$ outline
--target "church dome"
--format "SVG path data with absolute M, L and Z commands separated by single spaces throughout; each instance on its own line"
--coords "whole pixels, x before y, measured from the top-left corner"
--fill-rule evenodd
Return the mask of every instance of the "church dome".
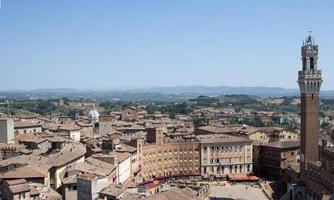
M 97 122 L 99 118 L 100 115 L 95 108 L 89 112 L 88 117 L 89 122 Z

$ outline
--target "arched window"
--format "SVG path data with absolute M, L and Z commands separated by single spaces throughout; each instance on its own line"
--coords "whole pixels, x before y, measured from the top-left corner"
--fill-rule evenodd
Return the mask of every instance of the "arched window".
M 306 60 L 305 56 L 302 60 L 303 64 L 303 70 L 306 70 Z
M 313 70 L 314 70 L 314 66 L 315 62 L 314 64 L 314 58 L 312 56 L 310 59 L 310 69 Z

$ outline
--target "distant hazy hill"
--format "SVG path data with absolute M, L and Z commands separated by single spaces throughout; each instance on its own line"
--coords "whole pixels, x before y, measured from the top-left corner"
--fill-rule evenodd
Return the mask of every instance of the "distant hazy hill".
M 114 98 L 122 100 L 164 100 L 168 101 L 184 99 L 191 96 L 208 95 L 208 96 L 219 95 L 242 94 L 256 96 L 270 96 L 274 97 L 281 96 L 299 96 L 299 89 L 291 89 L 276 87 L 238 87 L 220 86 L 216 87 L 202 86 L 176 86 L 174 87 L 157 87 L 141 89 L 117 90 L 80 90 L 63 88 L 55 89 L 44 89 L 28 90 L 24 91 L 20 90 L 12 91 L 0 91 L 0 98 L 28 99 L 31 98 L 52 98 L 67 97 L 76 99 L 80 98 L 103 99 L 107 99 Z M 322 97 L 334 97 L 334 90 L 328 90 L 326 91 L 321 91 Z
M 157 87 L 145 89 L 134 90 L 132 91 L 149 92 L 156 92 L 164 94 L 175 94 L 179 95 L 179 94 L 202 95 L 221 95 L 236 94 L 240 94 L 260 96 L 292 96 L 300 94 L 298 89 L 290 89 L 275 87 L 239 87 L 219 86 L 215 87 L 203 86 L 176 86 L 174 87 Z
M 41 89 L 39 89 L 31 90 L 32 93 L 75 93 L 80 92 L 80 90 L 65 88 L 53 88 L 51 89 L 45 88 Z
M 281 96 L 297 96 L 300 94 L 299 89 L 292 89 L 277 87 L 241 87 L 219 86 L 215 87 L 205 86 L 175 86 L 173 87 L 156 87 L 144 89 L 128 90 L 134 92 L 152 92 L 164 94 L 187 95 L 222 95 L 239 94 L 259 96 L 270 96 L 274 97 Z M 334 90 L 321 90 L 321 95 L 325 97 L 334 97 Z

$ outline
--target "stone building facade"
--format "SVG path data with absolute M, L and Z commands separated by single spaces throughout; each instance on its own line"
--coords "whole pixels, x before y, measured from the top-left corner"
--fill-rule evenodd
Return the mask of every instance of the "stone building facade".
M 143 145 L 142 150 L 142 175 L 145 180 L 157 177 L 169 177 L 182 175 L 187 176 L 196 176 L 200 175 L 200 144 L 196 138 L 187 138 L 169 139 L 164 137 L 164 128 L 152 128 L 147 131 L 147 143 Z
M 122 113 L 121 115 L 122 121 L 137 121 L 139 118 L 139 112 L 137 107 L 129 106 L 127 107 L 126 107 L 122 109 Z
M 223 134 L 210 134 L 191 136 L 193 135 L 180 136 L 176 138 L 165 137 L 164 134 L 165 130 L 162 128 L 146 128 L 147 136 L 147 141 L 142 148 L 142 174 L 145 180 L 158 177 L 189 176 L 201 176 L 205 178 L 213 177 L 214 178 L 227 178 L 228 175 L 239 176 L 245 176 L 252 173 L 252 141 L 245 137 L 239 135 Z
M 300 140 L 294 141 L 283 141 L 268 143 L 257 144 L 253 146 L 254 167 L 259 174 L 264 174 L 268 176 L 280 178 L 283 176 L 283 171 L 289 166 L 294 166 L 299 164 L 300 158 Z
M 254 141 L 265 142 L 267 143 L 281 141 L 288 141 L 297 140 L 299 139 L 299 135 L 295 132 L 290 131 L 286 129 L 277 127 L 262 127 L 264 128 L 259 128 L 255 130 L 248 133 L 247 134 L 249 138 L 250 139 Z
M 328 144 L 324 140 L 320 150 L 320 156 L 321 156 L 319 161 L 309 162 L 306 170 L 304 175 L 308 178 L 305 181 L 307 186 L 308 186 L 307 190 L 307 194 L 306 194 L 309 198 L 318 199 L 322 198 L 322 194 L 334 194 L 334 145 Z
M 204 135 L 198 136 L 200 141 L 201 155 L 201 172 L 202 176 L 206 177 L 210 177 L 225 178 L 230 175 L 247 175 L 251 173 L 253 168 L 252 163 L 252 141 L 245 137 L 233 135 L 225 134 L 220 134 L 218 135 Z
M 93 200 L 98 198 L 99 196 L 99 192 L 101 191 L 109 185 L 108 179 L 107 177 L 99 176 L 90 173 L 86 173 L 81 175 L 77 177 L 77 198 L 81 200 Z
M 112 124 L 113 116 L 109 115 L 102 115 L 100 116 L 99 117 L 99 134 L 100 138 L 102 136 L 107 136 L 107 134 L 112 132 Z
M 38 133 L 42 132 L 42 125 L 40 124 L 35 123 L 28 121 L 19 121 L 14 123 L 14 130 L 15 134 L 19 134 L 34 133 Z

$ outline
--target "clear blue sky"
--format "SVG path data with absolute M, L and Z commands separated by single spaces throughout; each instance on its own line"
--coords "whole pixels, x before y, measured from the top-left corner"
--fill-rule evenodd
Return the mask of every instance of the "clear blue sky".
M 196 0 L 73 0 L 2 0 L 2 6 L 0 13 L 0 90 L 47 88 L 111 89 L 118 88 L 138 88 L 156 86 L 197 85 L 218 86 L 222 85 L 235 86 L 271 86 L 297 88 L 297 72 L 300 68 L 300 47 L 310 28 L 313 34 L 320 49 L 319 66 L 323 71 L 324 80 L 323 89 L 334 89 L 334 25 L 334 0 L 317 1 L 313 0 Z

